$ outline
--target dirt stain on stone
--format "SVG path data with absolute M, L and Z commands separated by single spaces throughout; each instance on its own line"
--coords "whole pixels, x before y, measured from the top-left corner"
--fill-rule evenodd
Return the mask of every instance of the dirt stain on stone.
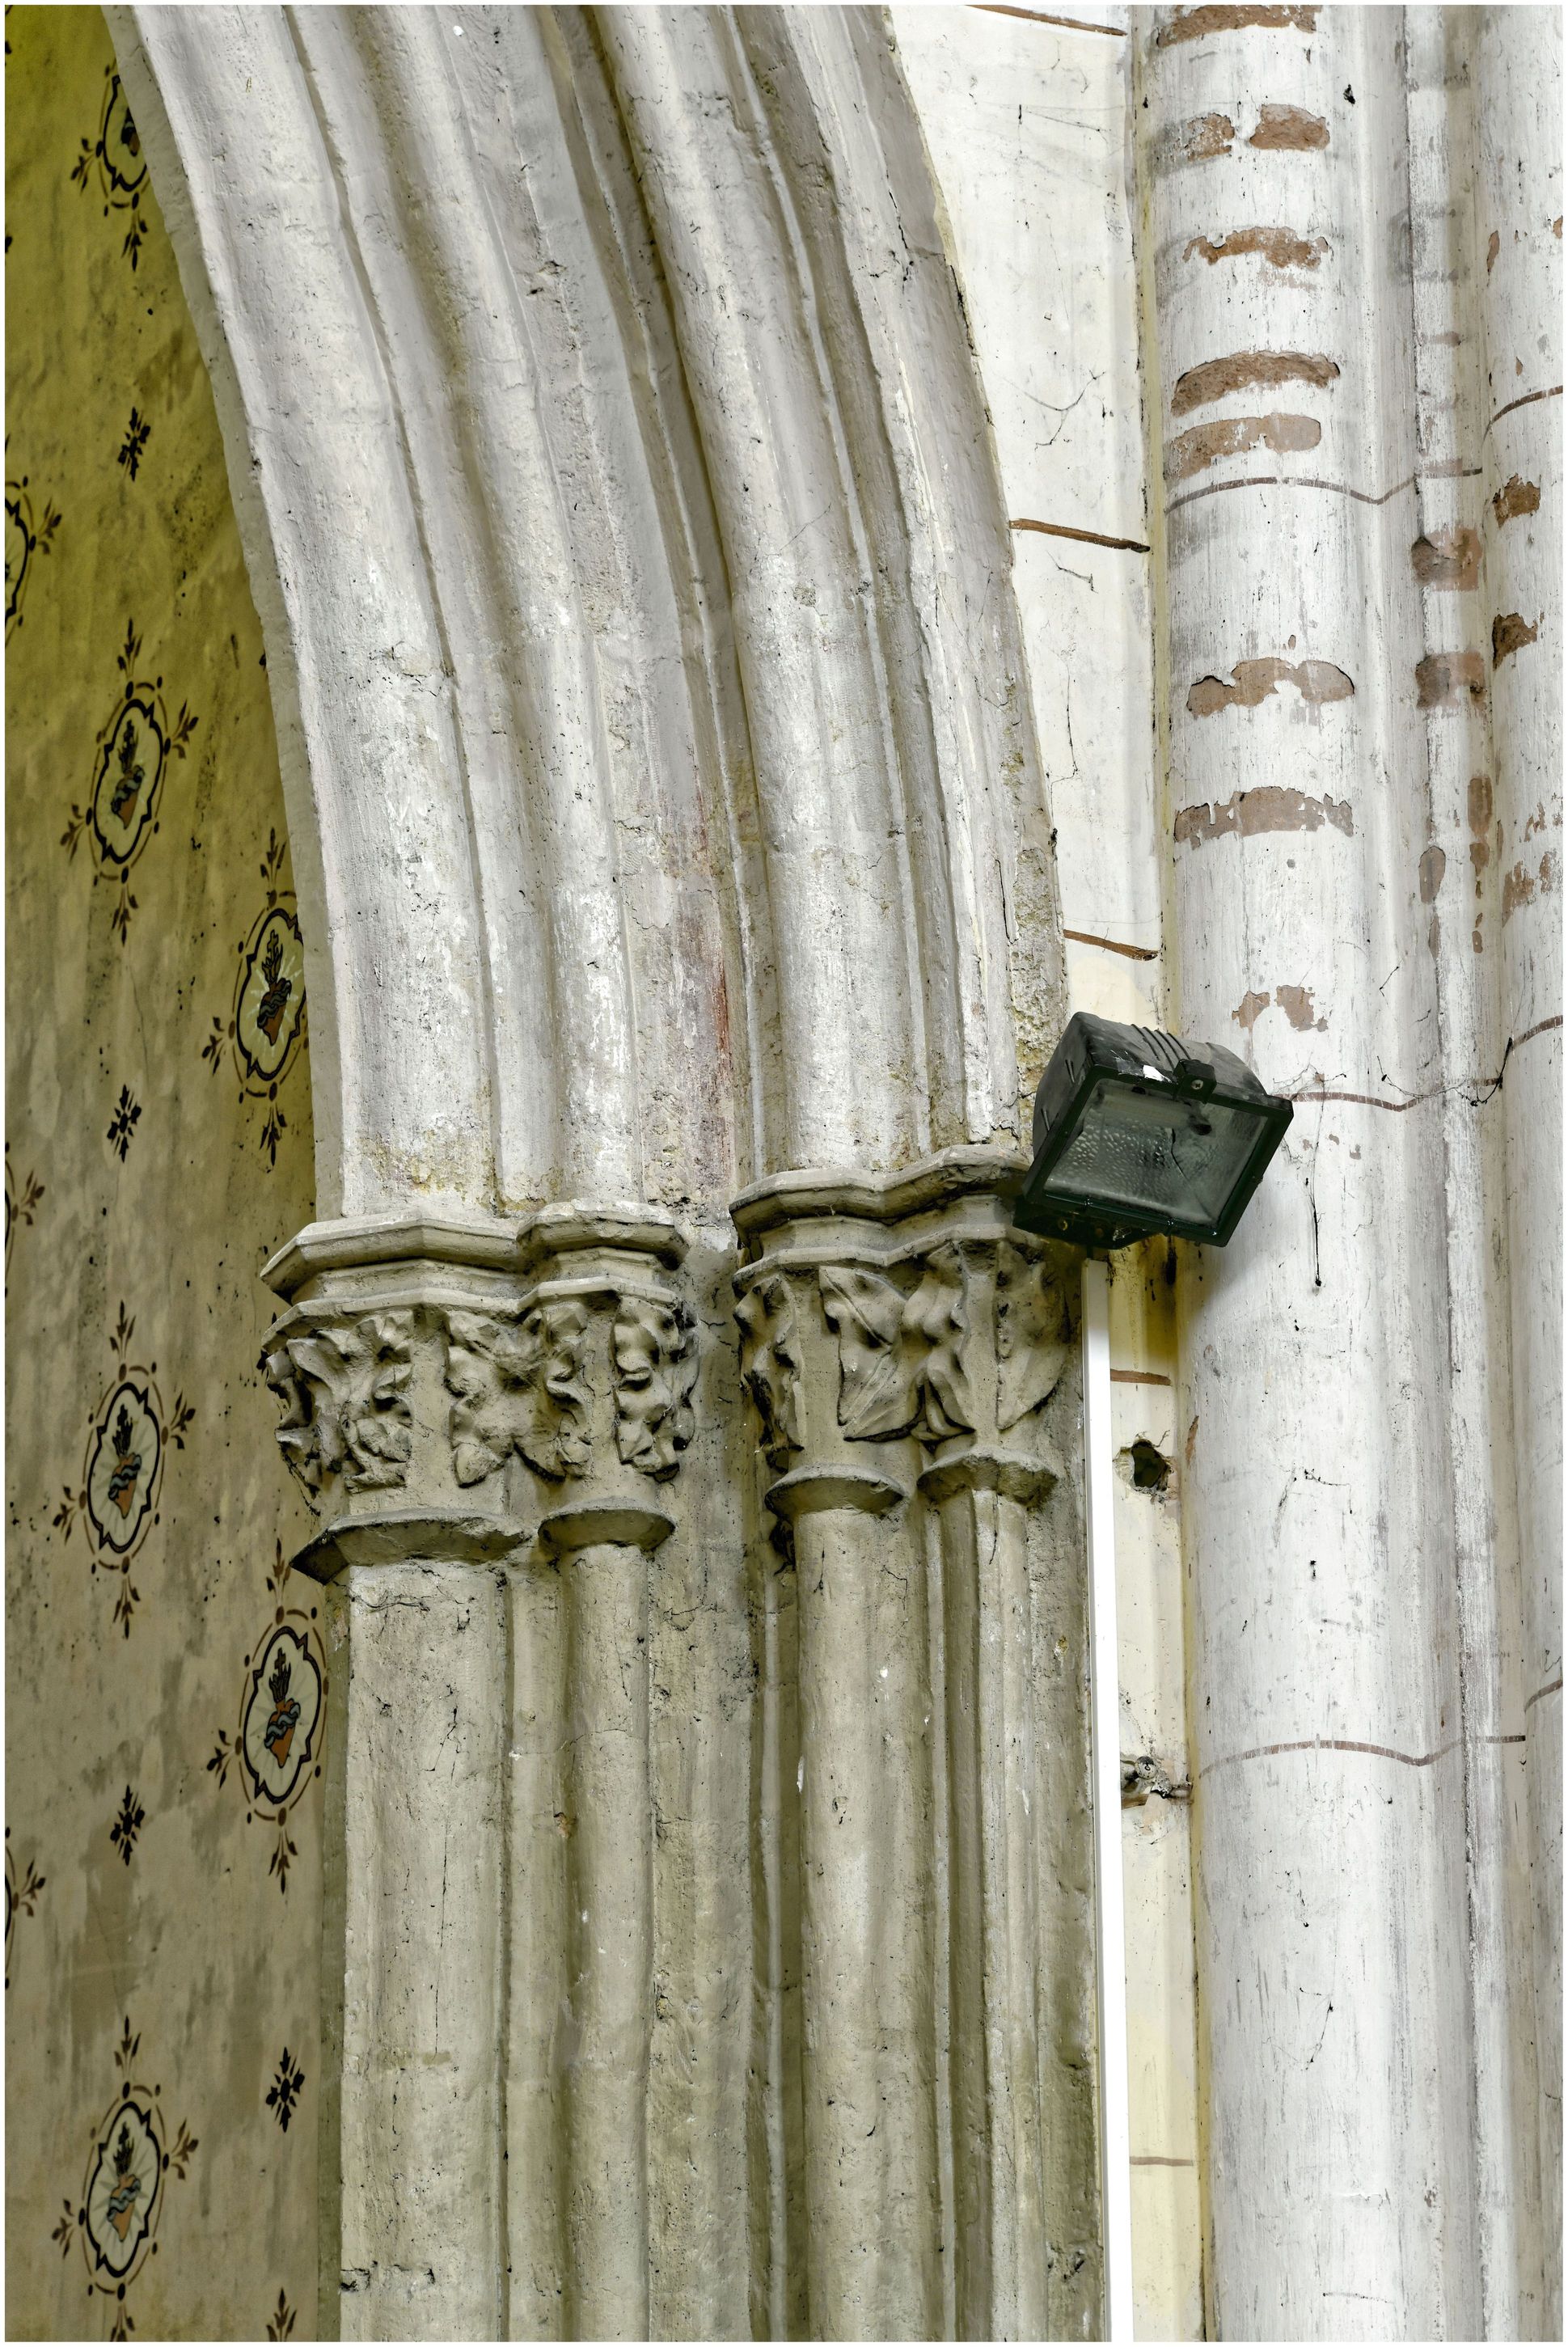
M 1256 149 L 1302 151 L 1327 149 L 1331 138 L 1327 121 L 1302 108 L 1289 105 L 1266 103 L 1261 107 L 1259 123 L 1246 143 Z
M 1171 403 L 1173 415 L 1183 415 L 1234 392 L 1256 386 L 1273 387 L 1296 379 L 1326 388 L 1340 377 L 1338 365 L 1327 356 L 1294 352 L 1244 352 L 1204 363 L 1182 374 L 1175 384 Z
M 1277 657 L 1236 661 L 1229 684 L 1211 674 L 1196 681 L 1189 690 L 1186 704 L 1189 715 L 1206 717 L 1231 707 L 1253 707 L 1274 694 L 1279 683 L 1294 684 L 1306 702 L 1319 704 L 1350 698 L 1355 692 L 1354 682 L 1332 662 L 1310 660 L 1293 664 Z M 1238 797 L 1261 796 L 1262 793 L 1238 794 Z M 1346 832 L 1350 832 L 1347 808 Z M 1328 802 L 1303 802 L 1316 805 Z
M 1415 667 L 1419 709 L 1430 709 L 1464 705 L 1485 697 L 1485 664 L 1482 653 L 1466 652 L 1428 654 Z
M 1429 907 L 1434 902 L 1440 888 L 1446 870 L 1446 853 L 1440 846 L 1428 846 L 1420 857 L 1418 871 L 1420 901 Z
M 1411 561 L 1416 580 L 1432 588 L 1469 591 L 1477 587 L 1482 549 L 1479 532 L 1463 525 L 1442 528 L 1417 538 L 1411 546 Z
M 1266 416 L 1228 418 L 1195 427 L 1179 436 L 1166 446 L 1165 477 L 1171 483 L 1185 480 L 1228 456 L 1242 455 L 1260 446 L 1278 454 L 1299 453 L 1317 447 L 1322 437 L 1322 427 L 1317 419 L 1295 415 L 1272 414 Z
M 1257 226 L 1232 231 L 1217 243 L 1204 235 L 1190 240 L 1184 251 L 1184 261 L 1200 254 L 1211 266 L 1225 258 L 1258 254 L 1276 269 L 1303 268 L 1315 270 L 1330 248 L 1327 237 L 1307 238 L 1286 228 Z
M 1252 28 L 1291 29 L 1309 33 L 1315 30 L 1319 8 L 1316 5 L 1202 5 L 1179 11 L 1157 31 L 1156 46 L 1163 48 L 1205 37 L 1214 33 Z
M 1353 836 L 1353 819 L 1350 803 L 1314 798 L 1286 786 L 1266 785 L 1235 794 L 1227 802 L 1191 805 L 1176 814 L 1173 829 L 1175 843 L 1200 846 L 1232 834 L 1245 837 L 1272 833 L 1312 832 L 1327 824 L 1348 836 Z
M 1538 626 L 1528 623 L 1519 612 L 1497 615 L 1494 619 L 1491 630 L 1492 665 L 1494 670 L 1508 657 L 1537 640 Z

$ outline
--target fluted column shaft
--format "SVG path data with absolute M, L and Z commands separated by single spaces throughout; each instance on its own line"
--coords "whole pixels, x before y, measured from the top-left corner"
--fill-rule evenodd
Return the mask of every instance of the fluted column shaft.
M 794 1560 L 797 1596 L 804 2250 L 808 2336 L 1051 2336 L 1066 2314 L 1051 2286 L 1073 2137 L 1071 2114 L 1045 2100 L 1050 1997 L 1043 1981 L 1039 1886 L 1047 1769 L 1039 1683 L 1040 1594 L 1030 1551 L 1033 1514 L 1056 1481 L 1039 1417 L 1069 1360 L 1065 1299 L 1041 1248 L 1011 1240 L 989 1153 L 957 1152 L 902 1186 L 794 1175 L 750 1194 L 733 1210 L 753 1258 L 738 1276 L 743 1373 L 763 1419 L 770 1507 Z M 1061 1722 L 1060 1766 L 1071 1777 L 1072 1727 Z
M 1502 1071 L 1517 1501 L 1523 1604 L 1523 1706 L 1530 1860 L 1534 1909 L 1533 1999 L 1544 2284 L 1540 2336 L 1562 2333 L 1562 1925 L 1563 1645 L 1562 915 L 1563 794 L 1562 668 L 1562 20 L 1554 11 L 1481 11 L 1474 21 L 1472 69 L 1478 143 L 1473 255 L 1486 364 L 1483 490 L 1496 830 L 1491 841 L 1501 870 L 1501 938 L 1508 1061 Z
M 331 2219 L 323 2225 L 321 2329 L 357 2338 L 647 2337 L 650 2267 L 647 2146 L 652 1947 L 648 1641 L 651 1557 L 675 1528 L 667 1490 L 692 1430 L 693 1324 L 671 1278 L 685 1245 L 668 1215 L 548 1208 L 522 1225 L 312 1225 L 268 1269 L 290 1302 L 264 1359 L 284 1412 L 279 1440 L 327 1522 L 299 1562 L 331 1585 L 333 1752 L 327 1899 L 330 2091 L 323 2101 Z

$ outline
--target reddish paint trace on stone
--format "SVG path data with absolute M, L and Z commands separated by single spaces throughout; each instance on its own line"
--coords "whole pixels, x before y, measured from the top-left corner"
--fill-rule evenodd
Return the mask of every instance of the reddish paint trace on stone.
M 1173 415 L 1182 415 L 1234 392 L 1255 386 L 1275 387 L 1290 380 L 1304 381 L 1319 387 L 1329 387 L 1341 374 L 1337 363 L 1326 356 L 1295 352 L 1245 352 L 1205 362 L 1179 376 L 1171 399 Z
M 1176 436 L 1166 447 L 1165 476 L 1170 483 L 1187 479 L 1226 457 L 1243 455 L 1262 445 L 1278 454 L 1304 452 L 1318 446 L 1322 436 L 1322 425 L 1313 417 L 1275 413 L 1263 416 L 1228 418 L 1195 427 Z
M 1326 822 L 1348 836 L 1354 835 L 1351 804 L 1316 799 L 1289 787 L 1267 785 L 1235 794 L 1229 801 L 1216 805 L 1200 804 L 1179 811 L 1173 827 L 1175 843 L 1199 846 L 1231 834 L 1246 836 L 1273 833 L 1316 831 Z
M 1479 533 L 1467 526 L 1450 526 L 1416 538 L 1410 550 L 1414 575 L 1419 583 L 1436 588 L 1468 591 L 1476 589 L 1482 549 Z
M 1501 241 L 1499 232 L 1494 230 L 1490 236 L 1487 251 L 1486 262 L 1487 272 L 1490 276 L 1499 254 Z
M 1524 480 L 1516 472 L 1491 500 L 1495 518 L 1500 528 L 1512 518 L 1538 511 L 1541 500 L 1539 485 Z
M 1516 653 L 1524 646 L 1537 640 L 1539 627 L 1526 622 L 1521 613 L 1499 614 L 1493 620 L 1491 632 L 1492 665 L 1495 670 L 1505 658 Z
M 1326 237 L 1306 238 L 1286 228 L 1257 226 L 1234 231 L 1217 243 L 1204 236 L 1193 238 L 1184 250 L 1184 261 L 1198 253 L 1212 266 L 1224 258 L 1259 254 L 1276 269 L 1300 268 L 1316 269 L 1330 247 Z
M 1234 665 L 1230 684 L 1211 674 L 1196 681 L 1189 690 L 1186 704 L 1189 714 L 1203 718 L 1232 707 L 1253 707 L 1274 694 L 1279 683 L 1293 683 L 1307 702 L 1321 703 L 1347 699 L 1355 693 L 1355 683 L 1340 668 L 1327 661 L 1309 660 L 1294 664 L 1276 657 L 1238 661 Z M 1349 809 L 1346 805 L 1344 829 L 1349 834 Z M 1239 794 L 1242 798 L 1266 796 L 1267 793 Z M 1304 805 L 1328 805 L 1328 802 L 1303 801 Z
M 1294 29 L 1309 33 L 1315 30 L 1318 11 L 1317 5 L 1204 5 L 1179 11 L 1156 35 L 1156 46 L 1162 48 L 1201 38 L 1218 32 L 1253 28 Z
M 1466 695 L 1471 702 L 1480 701 L 1485 693 L 1485 664 L 1482 653 L 1465 652 L 1429 654 L 1416 665 L 1415 675 L 1418 692 L 1418 708 L 1426 709 L 1461 705 Z
M 1295 106 L 1266 103 L 1261 107 L 1259 123 L 1246 143 L 1255 149 L 1266 151 L 1278 150 L 1307 151 L 1328 148 L 1330 138 L 1327 121 Z

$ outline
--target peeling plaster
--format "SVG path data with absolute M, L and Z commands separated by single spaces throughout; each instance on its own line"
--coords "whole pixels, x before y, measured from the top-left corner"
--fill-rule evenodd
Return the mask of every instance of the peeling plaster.
M 1265 416 L 1225 419 L 1196 427 L 1177 436 L 1166 448 L 1165 478 L 1173 482 L 1187 479 L 1225 457 L 1242 455 L 1261 445 L 1279 454 L 1304 452 L 1318 446 L 1323 429 L 1316 418 L 1275 413 Z
M 1192 238 L 1184 250 L 1184 261 L 1199 253 L 1211 266 L 1222 259 L 1258 253 L 1276 269 L 1300 268 L 1316 270 L 1329 249 L 1328 240 L 1321 236 L 1307 238 L 1285 227 L 1255 227 L 1231 231 L 1218 243 L 1204 236 Z
M 1307 702 L 1318 704 L 1348 699 L 1355 693 L 1355 683 L 1340 668 L 1327 661 L 1308 660 L 1294 664 L 1274 657 L 1237 661 L 1232 670 L 1233 682 L 1228 684 L 1211 675 L 1197 680 L 1189 690 L 1186 704 L 1189 714 L 1199 719 L 1233 707 L 1251 708 L 1274 694 L 1279 683 L 1294 684 Z M 1265 792 L 1241 794 L 1242 798 L 1265 796 Z M 1344 829 L 1350 829 L 1347 814 Z
M 1305 151 L 1326 149 L 1329 144 L 1329 128 L 1325 119 L 1296 106 L 1266 103 L 1260 109 L 1259 124 L 1246 143 L 1256 149 Z
M 1468 526 L 1457 525 L 1434 529 L 1430 535 L 1419 537 L 1412 543 L 1411 558 L 1414 575 L 1419 584 L 1470 592 L 1477 587 L 1482 549 L 1480 533 Z
M 1201 845 L 1231 833 L 1245 836 L 1271 833 L 1316 831 L 1326 822 L 1348 836 L 1354 835 L 1350 803 L 1313 798 L 1287 787 L 1266 785 L 1234 794 L 1230 800 L 1217 805 L 1197 805 L 1181 810 L 1174 820 L 1173 835 L 1177 844 Z
M 1294 352 L 1245 352 L 1204 363 L 1179 376 L 1172 395 L 1172 414 L 1181 415 L 1234 392 L 1255 386 L 1275 387 L 1293 379 L 1327 389 L 1339 377 L 1339 365 L 1327 356 Z
M 1427 654 L 1417 665 L 1415 671 L 1419 709 L 1464 706 L 1466 695 L 1471 702 L 1481 701 L 1485 692 L 1485 664 L 1481 653 L 1465 652 Z

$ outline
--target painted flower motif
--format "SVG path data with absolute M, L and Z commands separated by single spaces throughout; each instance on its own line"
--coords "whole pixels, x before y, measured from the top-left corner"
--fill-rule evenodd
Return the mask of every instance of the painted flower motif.
M 122 1555 L 135 1544 L 151 1506 L 162 1445 L 159 1419 L 149 1391 L 126 1379 L 116 1388 L 101 1415 L 91 1451 L 86 1485 L 88 1514 L 101 1544 Z
M 125 868 L 134 861 L 153 816 L 169 747 L 155 711 L 142 701 L 132 699 L 123 707 L 117 723 L 101 751 L 91 810 L 92 827 L 104 863 Z
M 300 1039 L 304 1009 L 303 948 L 297 917 L 291 905 L 281 903 L 267 907 L 243 948 L 235 1006 L 235 1042 L 241 1067 L 251 1084 L 274 1085 L 286 1071 Z
M 302 1777 L 315 1762 L 323 1694 L 323 1673 L 306 1629 L 288 1620 L 275 1624 L 251 1664 L 238 1743 L 254 1802 L 272 1809 L 287 1808 Z
M 110 919 L 123 944 L 137 901 L 129 890 L 129 872 L 159 825 L 159 810 L 169 756 L 184 759 L 199 721 L 182 702 L 177 718 L 170 720 L 164 703 L 161 679 L 137 676 L 141 641 L 129 621 L 124 645 L 116 659 L 122 681 L 117 703 L 97 738 L 97 759 L 85 804 L 73 803 L 60 842 L 73 861 L 85 837 L 94 866 L 94 879 L 118 883 L 118 900 Z
M 118 2281 L 128 2278 L 152 2230 L 160 2194 L 165 2158 L 151 2110 L 128 2095 L 111 2112 L 90 2171 L 82 2220 L 94 2267 Z
M 300 1703 L 290 1695 L 292 1670 L 287 1655 L 280 1650 L 268 1682 L 272 1706 L 263 1735 L 263 1744 L 280 1768 L 286 1767 L 292 1743 L 302 1715 Z
M 140 198 L 148 173 L 139 135 L 115 67 L 106 68 L 106 87 L 97 141 L 83 138 L 71 180 L 86 190 L 95 165 L 106 218 L 112 210 L 129 213 L 122 251 L 134 272 L 147 229 L 140 211 Z
M 61 518 L 51 501 L 47 502 L 42 518 L 36 518 L 29 494 L 26 477 L 5 482 L 5 579 L 6 593 L 5 630 L 6 641 L 22 621 L 24 599 L 27 581 L 36 556 L 49 554 Z

